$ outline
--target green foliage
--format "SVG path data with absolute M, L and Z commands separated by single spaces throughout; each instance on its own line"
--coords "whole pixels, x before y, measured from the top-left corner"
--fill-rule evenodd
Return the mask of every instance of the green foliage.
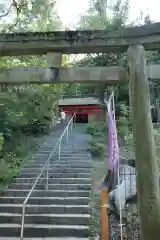
M 3 181 L 8 182 L 8 180 L 10 180 L 15 176 L 16 176 L 19 170 L 19 167 L 21 162 L 20 158 L 17 157 L 15 153 L 5 153 L 3 156 L 3 157 L 0 162 L 0 181 Z
M 88 124 L 86 128 L 86 132 L 93 136 L 102 136 L 106 135 L 106 124 L 102 124 L 92 123 L 90 124 Z
M 97 132 L 98 128 L 96 124 L 88 124 L 86 129 L 87 133 L 91 134 L 92 135 L 93 135 Z
M 119 135 L 123 141 L 125 141 L 128 135 L 129 131 L 129 126 L 128 119 L 127 121 L 125 117 L 120 117 L 119 120 L 116 121 L 117 126 L 117 130 Z
M 106 147 L 103 143 L 99 142 L 97 141 L 99 140 L 92 140 L 90 143 L 89 150 L 91 153 L 93 157 L 100 157 L 101 160 L 102 158 L 105 154 L 106 150 Z
M 94 29 L 103 30 L 105 29 L 108 33 L 108 31 L 117 30 L 117 28 L 125 23 L 128 17 L 128 0 L 124 1 L 119 0 L 115 1 L 97 0 L 91 0 L 89 8 L 86 14 L 82 17 L 78 27 L 81 29 L 85 29 L 87 30 L 89 29 L 96 30 Z M 109 12 L 113 12 L 113 17 L 108 18 Z
M 4 142 L 4 138 L 1 134 L 0 137 L 0 153 L 3 147 Z
M 22 132 L 26 133 L 26 134 L 42 132 L 46 132 L 52 119 L 53 105 L 52 107 L 54 98 L 48 97 L 48 92 L 46 88 L 41 88 L 34 86 L 31 88 L 26 86 L 24 87 L 17 88 L 13 90 L 13 88 L 8 88 L 6 92 L 1 94 L 1 100 L 3 103 L 3 107 L 2 116 L 0 120 L 1 126 L 0 132 L 3 132 L 5 138 L 11 138 L 16 135 Z
M 103 158 L 106 153 L 107 144 L 106 143 L 106 132 L 107 134 L 106 128 L 106 124 L 102 124 L 92 123 L 87 125 L 86 132 L 90 134 L 92 136 L 92 140 L 89 143 L 89 150 L 91 153 L 93 157 L 99 157 L 100 160 L 103 159 Z
M 14 139 L 15 142 L 13 143 L 14 142 L 10 143 L 16 148 L 14 148 L 14 152 L 10 151 L 9 152 L 5 151 L 4 150 L 3 157 L 0 158 L 0 190 L 3 190 L 4 186 L 10 182 L 11 182 L 11 180 L 19 174 L 20 167 L 23 162 L 24 162 L 26 157 L 28 154 L 33 152 L 36 148 L 38 143 L 37 139 L 33 137 L 28 137 L 22 136 L 18 139 Z

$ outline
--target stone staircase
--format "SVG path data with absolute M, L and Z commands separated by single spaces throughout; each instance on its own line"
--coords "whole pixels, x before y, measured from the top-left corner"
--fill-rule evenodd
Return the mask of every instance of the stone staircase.
M 74 125 L 73 132 L 69 134 L 69 138 L 68 142 L 62 144 L 61 151 L 61 158 L 59 162 L 58 157 L 54 156 L 52 157 L 49 172 L 48 190 L 46 190 L 46 172 L 37 184 L 27 203 L 26 208 L 24 231 L 24 240 L 30 239 L 37 240 L 43 239 L 47 240 L 70 239 L 89 239 L 89 228 L 90 218 L 89 201 L 91 185 L 91 178 L 90 174 L 91 162 L 91 157 L 87 151 L 87 141 L 88 136 L 83 133 L 82 128 Z M 16 240 L 20 239 L 21 222 L 22 212 L 22 204 L 33 185 L 36 179 L 59 137 L 62 132 L 59 128 L 56 132 L 54 131 L 48 138 L 44 145 L 42 145 L 29 161 L 22 167 L 19 177 L 17 177 L 0 198 L 0 240 Z

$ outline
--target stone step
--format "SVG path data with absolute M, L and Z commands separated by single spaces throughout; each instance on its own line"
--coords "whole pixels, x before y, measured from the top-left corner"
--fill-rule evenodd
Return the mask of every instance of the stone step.
M 56 173 L 49 173 L 49 178 L 89 178 L 91 177 L 91 173 L 83 173 L 77 172 L 76 174 L 75 172 L 65 173 L 67 172 L 63 173 L 62 172 L 60 173 L 54 172 Z M 22 178 L 31 178 L 35 177 L 34 178 L 38 176 L 40 172 L 36 172 L 38 173 L 21 173 L 19 176 Z M 41 176 L 41 177 L 45 176 L 46 178 L 46 170 Z
M 58 155 L 55 156 L 52 156 L 50 159 L 51 162 L 60 161 L 66 160 L 69 161 L 69 160 L 76 161 L 91 161 L 91 158 L 86 156 L 87 157 L 79 156 L 71 156 L 73 155 L 67 156 L 62 156 L 61 154 L 60 159 L 59 161 Z M 47 160 L 49 156 L 50 155 L 41 156 L 43 155 L 35 155 L 37 156 L 32 156 L 32 158 L 27 160 L 30 161 L 38 161 L 36 160 L 43 161 L 47 161 Z
M 61 149 L 60 154 L 63 155 L 68 155 L 66 156 L 70 155 L 74 156 L 78 155 L 76 156 L 82 156 L 80 155 L 84 156 L 88 156 L 86 157 L 90 156 L 90 153 L 87 151 L 81 150 L 67 149 L 69 150 L 65 149 Z M 54 149 L 50 150 L 45 149 L 41 150 L 43 149 L 37 149 L 39 150 L 35 152 L 34 155 L 39 154 L 37 155 L 50 154 L 52 153 L 54 155 L 58 155 L 59 153 L 59 149 L 57 148 L 58 149 Z
M 34 158 L 35 157 L 42 158 L 43 156 L 43 158 L 50 155 L 50 153 L 41 153 L 37 152 L 33 154 L 35 155 L 31 156 Z M 55 152 L 55 154 L 56 154 L 56 153 Z
M 60 153 L 62 155 L 71 156 L 69 155 L 75 156 L 79 156 L 86 157 L 91 156 L 90 152 L 86 151 L 77 151 L 77 150 L 75 151 L 71 149 L 72 150 L 65 151 L 67 150 L 61 150 Z M 33 156 L 43 156 L 50 155 L 52 153 L 54 155 L 59 154 L 59 148 L 55 149 L 54 149 L 50 151 L 49 149 L 49 151 L 43 150 L 43 151 L 39 149 L 35 152 Z
M 70 158 L 72 157 L 68 158 L 60 158 L 60 160 L 57 158 L 59 157 L 52 159 L 51 159 L 50 163 L 53 164 L 67 164 L 65 163 L 72 164 L 84 164 L 84 163 L 88 164 L 92 164 L 93 161 L 89 158 Z M 36 159 L 32 159 L 28 160 L 24 165 L 25 167 L 25 165 L 29 165 L 28 161 L 31 163 L 33 163 L 35 160 L 37 163 L 34 164 L 44 164 L 42 163 L 37 162 L 39 160 L 40 162 L 40 159 L 38 158 Z M 44 160 L 44 161 L 48 159 L 43 159 L 45 158 L 41 159 Z
M 88 214 L 49 214 L 51 213 L 44 214 L 41 213 L 37 214 L 34 213 L 30 214 L 25 214 L 25 224 L 29 223 L 38 224 L 46 224 L 51 225 L 49 224 L 58 225 L 89 225 L 90 219 L 90 215 Z M 0 213 L 0 224 L 6 223 L 11 224 L 9 223 L 14 223 L 21 224 L 22 218 L 22 214 L 14 213 L 2 212 L 4 213 Z
M 48 184 L 48 191 L 51 190 L 90 190 L 91 188 L 91 184 Z M 32 188 L 33 184 L 23 183 L 24 184 L 14 183 L 10 186 L 10 188 L 15 189 L 20 189 L 25 190 L 23 189 L 27 190 L 26 189 L 30 190 Z M 35 186 L 35 190 L 45 190 L 46 188 L 46 183 L 42 184 L 38 184 Z
M 50 150 L 43 149 L 39 149 L 34 153 L 37 154 L 51 154 L 53 152 L 54 148 L 54 147 Z M 56 151 L 55 150 L 55 152 L 56 152 Z
M 48 180 L 48 184 L 65 184 L 63 185 L 70 184 L 91 184 L 92 181 L 91 178 L 49 178 Z M 36 178 L 20 178 L 20 177 L 15 179 L 14 178 L 13 183 L 22 183 L 20 184 L 27 183 L 31 183 L 33 184 L 36 180 Z M 47 182 L 47 178 L 40 178 L 40 181 L 39 179 L 38 184 L 43 184 Z
M 51 163 L 49 163 L 49 168 L 52 169 L 62 169 L 62 170 L 67 168 L 67 169 L 71 168 L 69 169 L 89 169 L 91 168 L 91 164 L 79 163 L 73 162 L 75 163 L 58 163 L 58 164 L 53 162 Z M 37 163 L 32 165 L 28 164 L 27 166 L 22 166 L 24 167 L 20 170 L 34 169 L 33 170 L 37 169 L 41 170 L 44 166 L 44 164 L 39 164 Z
M 68 160 L 76 161 L 84 161 L 86 160 L 91 161 L 91 158 L 88 156 L 78 156 L 76 155 L 74 156 L 70 154 L 69 156 L 63 155 L 60 156 L 60 160 L 59 160 L 58 155 L 53 155 L 50 159 L 51 163 L 52 162 L 64 160 L 70 161 Z M 47 160 L 49 157 L 49 155 L 37 155 L 39 154 L 32 156 L 32 158 L 27 160 L 30 161 L 37 161 L 37 160 L 42 162 L 43 161 L 47 161 Z
M 81 154 L 86 156 L 87 155 L 88 157 L 89 152 L 86 150 L 72 149 L 73 148 L 69 149 L 65 148 L 67 149 L 65 149 L 61 148 L 61 153 L 66 154 L 64 153 L 74 155 L 74 154 L 78 155 L 82 155 Z M 58 148 L 59 150 L 58 146 L 57 149 L 54 149 L 54 146 L 52 149 L 48 149 L 44 148 L 43 149 L 39 148 L 35 153 L 36 155 L 36 153 L 49 154 L 53 152 L 53 150 L 58 153 Z
M 75 153 L 73 152 L 67 153 L 64 151 L 65 152 L 61 152 L 60 155 L 64 157 L 72 157 L 70 156 L 75 157 L 81 157 L 81 158 L 85 157 L 89 157 L 89 154 L 87 152 L 85 153 L 86 152 L 82 153 L 84 152 L 77 153 L 79 152 Z M 34 157 L 38 157 L 36 156 L 40 157 L 42 156 L 46 157 L 44 156 L 48 156 L 53 152 L 45 152 L 47 151 L 43 152 L 37 151 L 39 152 L 37 152 L 32 156 Z M 58 155 L 58 148 L 57 151 L 56 150 L 53 154 L 53 157 L 55 153 L 56 154 Z
M 58 168 L 62 168 L 66 167 L 75 168 L 73 167 L 78 168 L 91 168 L 91 162 L 87 163 L 87 162 L 78 163 L 74 162 L 71 163 L 71 162 L 64 161 L 66 162 L 62 161 L 64 162 L 60 161 L 56 161 L 56 162 L 51 163 L 53 164 L 49 164 L 50 168 L 54 168 L 54 167 Z M 29 165 L 31 164 L 25 164 L 22 169 L 31 168 L 37 168 L 41 169 L 44 165 L 45 164 L 35 164 Z
M 63 143 L 63 145 L 61 147 L 67 150 L 68 149 L 75 149 L 84 150 L 82 149 L 86 150 L 87 149 L 83 146 L 80 146 L 77 144 L 78 145 L 74 144 L 76 145 L 71 144 L 70 145 L 68 141 L 67 144 Z M 46 144 L 45 142 L 44 144 L 40 144 L 39 147 L 41 148 L 45 148 L 43 147 L 48 148 L 53 148 L 54 147 L 52 143 L 51 144 L 49 143 Z
M 41 238 L 25 238 L 24 236 L 23 240 L 32 240 L 30 239 L 37 240 L 78 240 L 76 239 L 81 240 L 89 240 L 89 238 L 84 238 L 70 237 L 63 237 L 65 238 L 61 237 L 59 238 L 53 237 L 49 238 L 51 237 L 43 238 L 39 237 Z M 8 237 L 10 238 L 6 237 L 2 237 L 2 239 L 0 236 L 0 240 L 20 240 L 20 238 L 18 237 Z
M 50 164 L 53 164 L 58 162 L 62 162 L 71 164 L 76 163 L 74 164 L 78 163 L 81 163 L 82 164 L 86 162 L 86 163 L 91 164 L 92 162 L 90 158 L 71 158 L 73 157 L 65 158 L 61 157 L 60 160 L 57 158 L 59 157 L 50 159 Z M 36 164 L 40 164 L 44 165 L 46 162 L 47 160 L 48 159 L 43 157 L 42 159 L 38 158 L 36 159 L 32 159 L 27 161 L 27 165 Z
M 34 161 L 38 161 L 38 160 L 42 162 L 43 161 L 45 161 L 46 162 L 49 156 L 50 155 L 34 155 L 29 159 L 28 158 L 27 163 L 30 162 Z M 55 156 L 54 158 L 52 156 L 52 160 L 53 159 L 57 158 L 57 159 L 59 158 Z
M 29 198 L 27 203 L 33 205 L 53 205 L 51 204 L 60 205 L 88 205 L 89 199 L 88 197 L 43 197 L 33 197 L 32 194 L 30 198 Z M 0 203 L 17 204 L 22 204 L 24 201 L 26 197 L 26 195 L 22 197 L 20 196 L 8 196 L 0 197 Z
M 89 228 L 88 226 L 74 225 L 56 225 L 50 224 L 52 225 L 36 224 L 25 224 L 24 227 L 24 236 L 33 238 L 36 237 L 53 237 L 51 236 L 58 237 L 88 237 L 89 235 Z M 0 235 L 6 237 L 14 237 L 12 236 L 19 237 L 20 235 L 21 225 L 19 224 L 15 224 L 1 223 L 0 226 Z
M 82 156 L 80 153 L 80 155 L 74 154 L 75 155 L 72 154 L 68 156 L 65 156 L 61 155 L 61 158 L 64 159 L 64 158 L 68 159 L 72 158 L 72 159 L 76 158 L 74 159 L 87 159 L 92 160 L 91 155 L 87 154 L 84 155 L 86 156 Z
M 73 154 L 64 155 L 66 154 L 64 153 L 65 154 L 61 154 L 61 158 L 67 158 L 65 159 L 72 158 L 72 159 L 75 158 L 81 159 L 85 158 L 85 159 L 87 158 L 91 160 L 91 155 L 87 154 L 86 153 L 84 157 L 82 154 L 78 155 L 77 153 Z M 34 154 L 31 159 L 40 158 L 38 159 L 42 158 L 40 159 L 44 158 L 49 157 L 50 154 L 46 154 L 38 153 L 36 154 Z M 54 153 L 53 154 L 51 157 L 52 159 L 59 156 L 58 153 L 58 151 Z
M 63 157 L 68 158 L 66 157 L 71 158 L 81 158 L 81 159 L 85 158 L 89 158 L 88 154 L 86 153 L 82 154 L 82 153 L 77 154 L 79 153 L 68 153 L 62 152 L 64 153 L 61 152 L 60 156 Z M 58 157 L 58 153 L 57 151 L 57 155 Z
M 90 169 L 88 168 L 70 168 L 66 166 L 67 167 L 63 166 L 61 168 L 59 167 L 55 167 L 47 169 L 49 170 L 49 173 L 73 173 L 71 172 L 75 173 L 79 173 L 80 172 L 85 173 L 89 173 L 90 171 Z M 32 173 L 30 174 L 35 173 L 33 174 L 37 173 L 41 173 L 39 172 L 43 169 L 42 168 L 38 169 L 40 168 L 25 168 L 25 169 L 23 168 L 20 173 L 20 175 L 24 173 Z
M 48 191 L 44 190 L 35 190 L 32 192 L 32 196 L 35 197 L 67 197 L 71 196 L 74 197 L 89 197 L 90 195 L 90 191 L 86 190 L 75 190 L 69 191 L 71 190 L 50 190 Z M 29 194 L 30 189 L 28 190 L 23 189 L 23 191 L 20 189 L 6 189 L 4 192 L 4 196 L 27 196 L 28 192 Z
M 73 145 L 73 146 L 68 144 L 64 144 L 60 147 L 65 150 L 71 149 L 72 150 L 78 150 L 82 151 L 82 150 L 86 151 L 86 147 L 82 147 L 77 145 Z M 54 148 L 53 144 L 43 144 L 39 145 L 39 148 L 52 149 Z
M 25 209 L 26 214 L 47 214 L 89 214 L 90 210 L 89 205 L 31 205 L 27 204 Z M 22 212 L 22 204 L 9 204 L 3 203 L 5 204 L 0 204 L 0 213 L 16 213 L 21 214 Z M 65 203 L 64 201 L 63 203 Z

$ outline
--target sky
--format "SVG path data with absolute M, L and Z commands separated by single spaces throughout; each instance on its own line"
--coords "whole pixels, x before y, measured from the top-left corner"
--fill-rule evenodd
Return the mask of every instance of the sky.
M 83 14 L 89 5 L 89 0 L 57 0 L 57 7 L 60 17 L 62 21 L 65 26 L 70 26 L 77 23 L 78 22 L 80 14 L 83 15 Z M 160 0 L 130 0 L 131 4 L 130 2 L 129 20 L 132 21 L 136 20 L 140 15 L 140 12 L 143 12 L 145 16 L 146 15 L 149 14 L 152 21 L 160 21 Z
M 83 15 L 87 9 L 89 5 L 90 0 L 56 0 L 57 2 L 57 9 L 64 26 L 69 27 L 76 25 L 76 24 L 80 18 L 80 15 Z M 160 0 L 130 0 L 130 2 L 129 21 L 134 21 L 140 16 L 140 12 L 143 12 L 145 16 L 146 15 L 149 14 L 151 19 L 151 20 L 160 22 Z M 7 4 L 8 2 L 7 7 L 11 1 L 12 0 L 0 0 L 0 5 Z M 115 0 L 111 0 L 109 1 L 113 1 Z

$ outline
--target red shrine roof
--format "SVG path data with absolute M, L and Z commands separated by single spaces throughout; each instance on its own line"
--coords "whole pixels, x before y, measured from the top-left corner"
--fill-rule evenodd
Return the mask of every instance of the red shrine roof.
M 98 99 L 90 97 L 86 98 L 67 98 L 61 99 L 58 101 L 58 105 L 61 106 L 75 106 L 84 105 L 82 106 L 87 105 L 99 105 L 100 103 L 100 101 Z

